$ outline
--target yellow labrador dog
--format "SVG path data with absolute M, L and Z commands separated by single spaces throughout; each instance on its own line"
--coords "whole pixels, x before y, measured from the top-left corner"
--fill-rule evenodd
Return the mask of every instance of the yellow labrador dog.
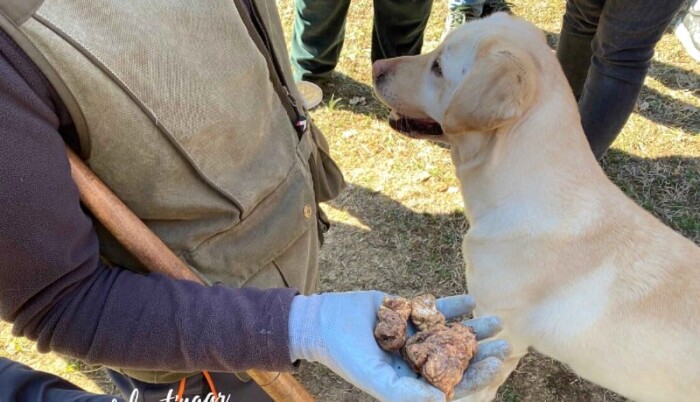
M 448 35 L 443 43 L 430 54 L 379 61 L 373 67 L 376 94 L 391 108 L 390 126 L 412 138 L 433 139 L 451 144 L 451 154 L 462 189 L 466 214 L 471 226 L 463 241 L 469 289 L 479 303 L 479 314 L 499 315 L 506 325 L 502 335 L 513 344 L 513 356 L 497 384 L 467 400 L 489 401 L 530 347 L 569 365 L 581 376 L 632 399 L 642 401 L 700 401 L 700 249 L 635 204 L 607 178 L 592 154 L 582 129 L 575 99 L 558 63 L 540 31 L 530 23 L 503 13 L 469 24 Z

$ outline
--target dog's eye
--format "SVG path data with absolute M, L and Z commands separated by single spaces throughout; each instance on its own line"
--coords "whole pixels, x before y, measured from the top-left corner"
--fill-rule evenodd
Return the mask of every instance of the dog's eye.
M 443 76 L 442 75 L 442 70 L 440 64 L 439 59 L 436 59 L 433 63 L 432 68 L 431 66 L 431 71 L 439 77 Z

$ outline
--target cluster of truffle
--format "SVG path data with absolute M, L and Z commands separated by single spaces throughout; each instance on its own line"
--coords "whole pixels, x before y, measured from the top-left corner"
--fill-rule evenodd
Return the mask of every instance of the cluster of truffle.
M 447 324 L 444 316 L 437 310 L 435 297 L 428 294 L 410 300 L 396 296 L 385 296 L 378 312 L 378 321 L 374 332 L 375 338 L 382 349 L 388 352 L 399 351 L 414 371 L 420 374 L 430 383 L 445 393 L 448 400 L 452 398 L 455 386 L 460 382 L 470 360 L 477 351 L 478 346 L 473 329 L 457 323 Z M 416 334 L 406 339 L 409 317 L 418 330 Z

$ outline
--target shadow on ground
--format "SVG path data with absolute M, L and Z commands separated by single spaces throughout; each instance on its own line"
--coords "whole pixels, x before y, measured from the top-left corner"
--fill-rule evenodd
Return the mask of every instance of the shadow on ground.
M 317 84 L 323 89 L 323 100 L 326 105 L 330 105 L 332 101 L 337 101 L 338 108 L 351 111 L 358 114 L 362 114 L 384 120 L 388 115 L 389 109 L 376 99 L 374 92 L 372 87 L 356 80 L 349 76 L 339 72 L 333 71 L 329 78 Z M 353 105 L 349 102 L 355 98 L 364 99 Z
M 651 212 L 663 222 L 686 237 L 691 239 L 700 246 L 700 158 L 694 157 L 672 156 L 654 159 L 640 158 L 615 149 L 610 149 L 601 163 L 604 169 L 613 182 L 640 205 Z
M 667 127 L 676 128 L 695 135 L 700 134 L 700 110 L 695 106 L 661 93 L 645 85 L 639 97 L 635 112 L 652 121 Z M 653 78 L 668 88 L 677 91 L 687 91 L 695 97 L 700 97 L 700 76 L 692 71 L 662 62 L 653 60 L 648 76 Z M 545 32 L 549 45 L 555 50 L 559 39 L 559 33 Z

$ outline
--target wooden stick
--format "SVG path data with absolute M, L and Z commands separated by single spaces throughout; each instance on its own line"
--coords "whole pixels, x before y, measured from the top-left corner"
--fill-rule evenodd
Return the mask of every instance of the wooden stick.
M 175 279 L 183 279 L 203 283 L 201 279 L 160 240 L 87 166 L 72 150 L 68 148 L 68 157 L 71 167 L 71 174 L 79 190 L 81 201 L 117 240 L 150 271 L 160 273 Z M 280 402 L 293 401 L 312 402 L 315 400 L 308 391 L 288 373 L 279 373 L 250 370 L 246 373 L 274 400 Z

